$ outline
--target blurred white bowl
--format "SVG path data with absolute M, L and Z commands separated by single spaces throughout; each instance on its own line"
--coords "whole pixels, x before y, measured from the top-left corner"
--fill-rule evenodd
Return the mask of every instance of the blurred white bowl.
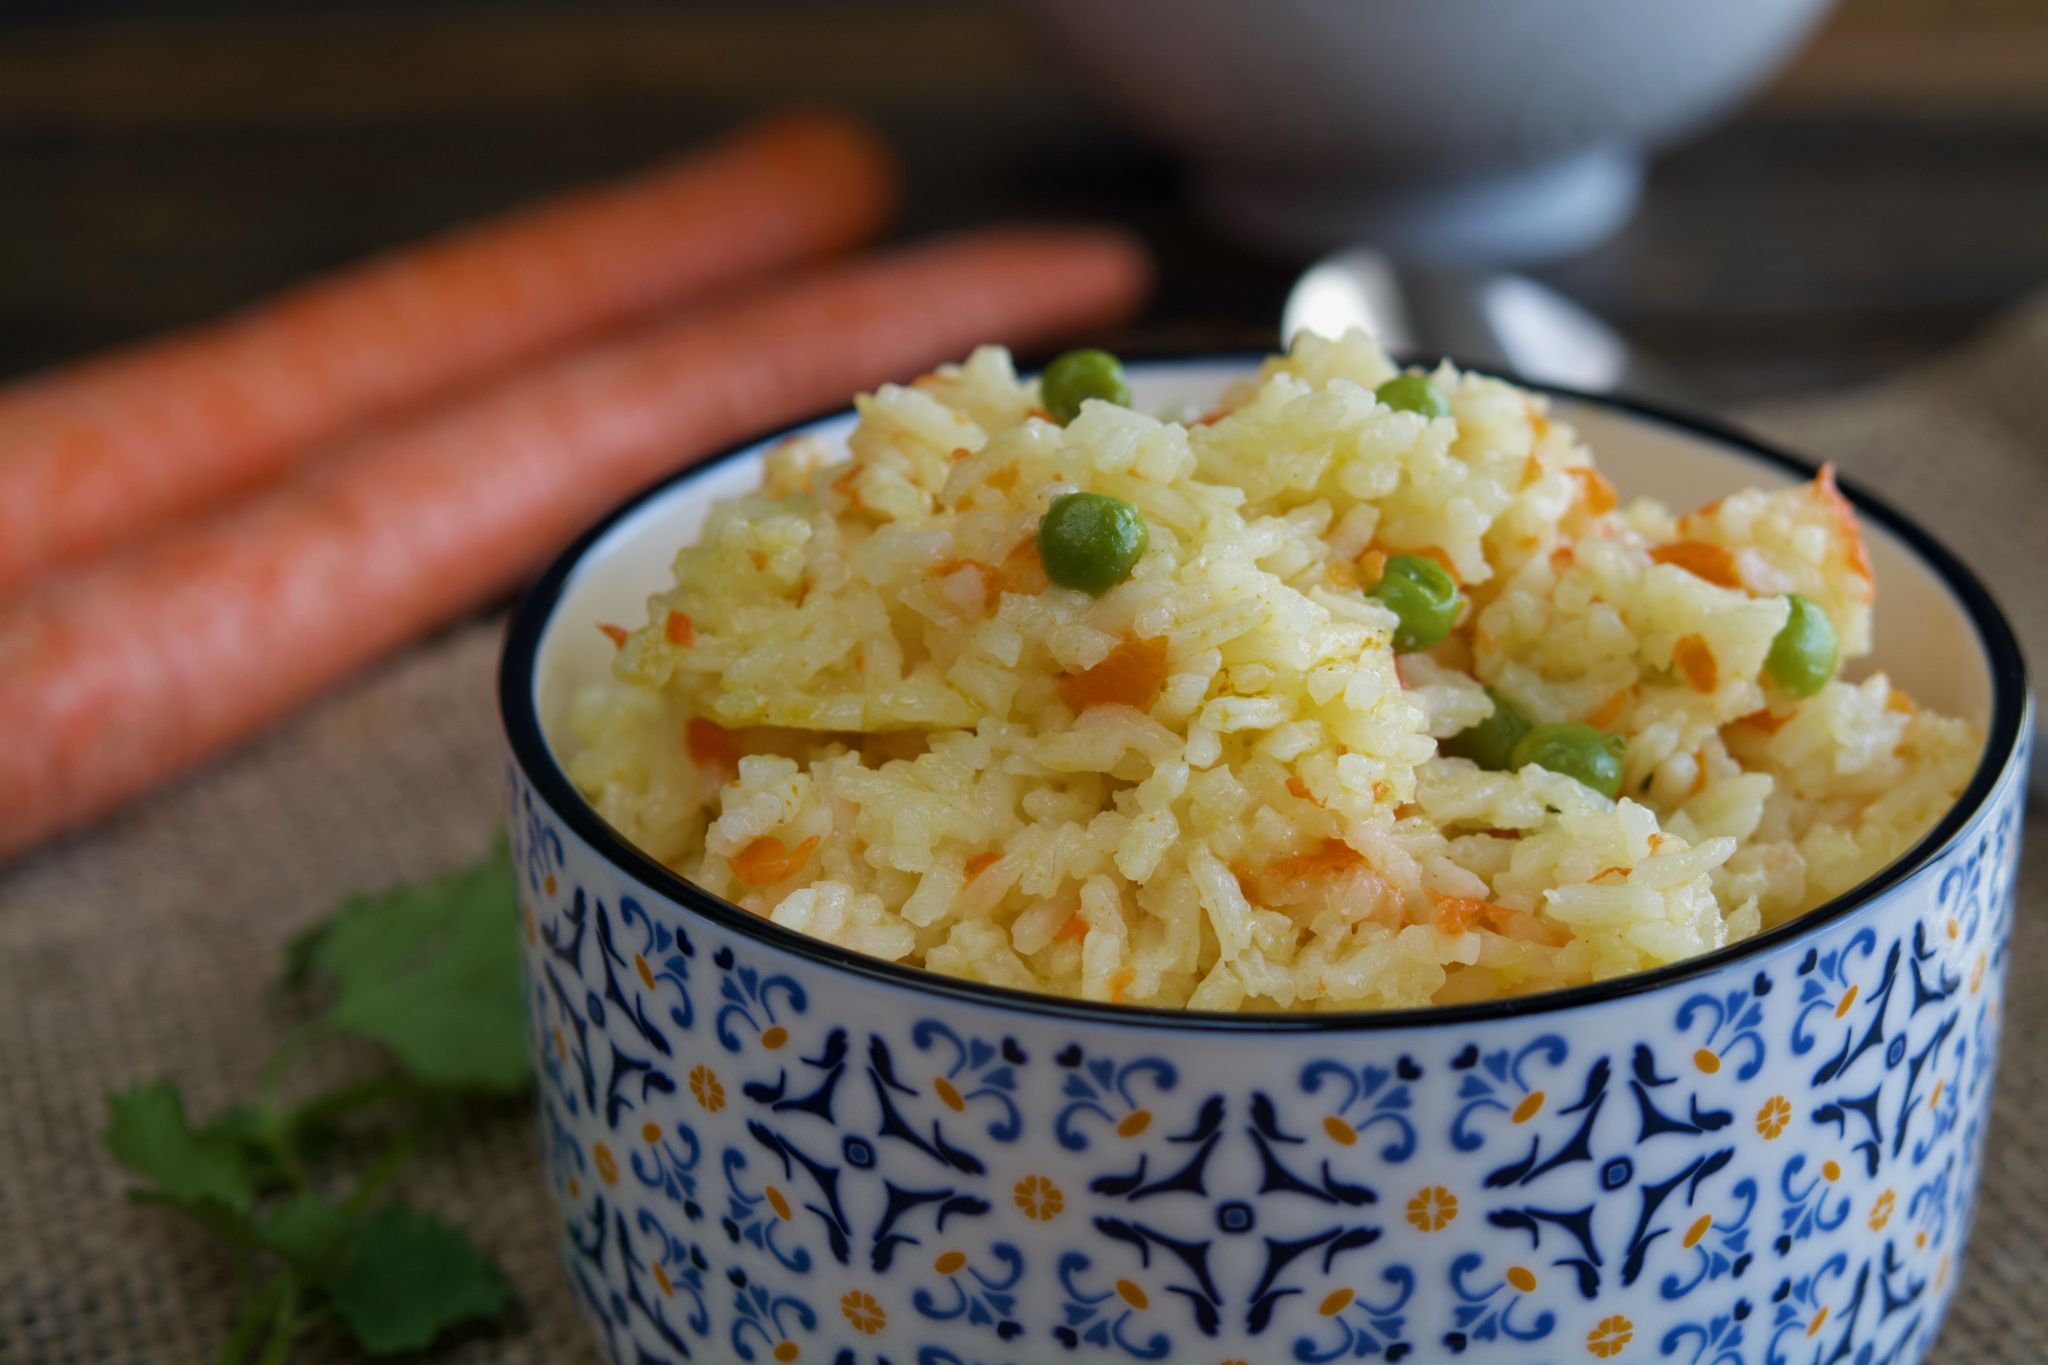
M 1701 127 L 1733 107 L 1792 54 L 1832 0 L 1718 0 L 1711 4 L 1644 3 L 1640 0 L 1236 0 L 1025 0 L 1025 5 L 1113 108 L 1193 163 L 1201 202 L 1229 231 L 1266 247 L 1304 254 L 1363 239 L 1416 259 L 1457 262 L 1531 261 L 1584 249 L 1616 229 L 1634 210 L 1648 149 Z

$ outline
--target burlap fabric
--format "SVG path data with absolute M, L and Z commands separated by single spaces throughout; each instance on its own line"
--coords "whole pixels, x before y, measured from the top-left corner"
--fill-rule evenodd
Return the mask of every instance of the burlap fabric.
M 173 1073 L 202 1111 L 246 1092 L 287 1016 L 271 988 L 283 943 L 347 891 L 427 875 L 483 851 L 498 825 L 500 776 L 491 678 L 500 625 L 485 621 L 424 644 L 262 742 L 84 837 L 0 872 L 0 1362 L 182 1362 L 207 1360 L 225 1332 L 235 1292 L 226 1260 L 172 1218 L 123 1203 L 123 1178 L 97 1145 L 103 1093 L 136 1080 Z M 1753 423 L 1799 449 L 1831 457 L 1960 547 L 2005 599 L 2038 661 L 2048 652 L 2048 299 L 2041 299 L 1969 352 L 1873 390 L 1752 413 Z M 2010 1011 L 1977 1235 L 1938 1358 L 1945 1365 L 2037 1365 L 2048 1360 L 2048 1052 L 2036 1045 L 2048 1023 L 2048 928 L 2048 813 L 2036 811 L 2028 830 Z M 531 1121 L 515 1111 L 455 1135 L 416 1164 L 407 1193 L 475 1230 L 516 1279 L 523 1305 L 503 1329 L 471 1336 L 441 1353 L 443 1360 L 585 1364 L 594 1359 L 557 1266 Z M 347 1349 L 323 1337 L 302 1359 L 348 1359 Z

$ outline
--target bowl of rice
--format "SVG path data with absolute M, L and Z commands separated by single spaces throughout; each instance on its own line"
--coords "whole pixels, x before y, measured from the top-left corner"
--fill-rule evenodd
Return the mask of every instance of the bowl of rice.
M 945 1362 L 1414 1359 L 1918 1360 L 1936 1335 L 1970 1218 L 1993 1073 L 2031 715 L 2014 636 L 1981 583 L 1911 522 L 1810 465 L 1697 418 L 1435 366 L 1405 369 L 1361 336 L 1300 339 L 1288 355 L 1122 363 L 1080 351 L 1027 378 L 996 348 L 695 468 L 619 510 L 551 568 L 512 625 L 500 675 L 546 1147 L 570 1278 L 610 1358 Z

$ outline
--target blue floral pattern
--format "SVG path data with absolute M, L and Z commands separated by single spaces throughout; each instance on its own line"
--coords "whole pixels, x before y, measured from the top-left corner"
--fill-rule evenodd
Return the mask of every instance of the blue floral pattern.
M 1462 1362 L 1677 1361 L 1698 1365 L 1913 1362 L 1933 1341 L 1970 1219 L 1995 1059 L 2020 812 L 2016 772 L 1940 859 L 1839 924 L 1674 984 L 1499 1021 L 1332 1032 L 1193 1031 L 972 1003 L 843 973 L 727 930 L 635 882 L 581 842 L 515 771 L 511 827 L 522 889 L 543 1140 L 570 1281 L 612 1362 L 657 1365 L 687 1360 L 870 1365 L 1008 1365 L 1172 1359 L 1193 1365 L 1456 1358 Z

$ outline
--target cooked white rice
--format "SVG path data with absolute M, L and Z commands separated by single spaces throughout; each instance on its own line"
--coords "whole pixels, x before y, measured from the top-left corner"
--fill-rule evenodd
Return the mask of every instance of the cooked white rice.
M 1453 410 L 1435 421 L 1377 403 L 1372 390 L 1397 369 L 1368 338 L 1304 339 L 1201 421 L 1184 424 L 1097 402 L 1062 429 L 1000 349 L 863 398 L 847 452 L 798 438 L 769 453 L 762 492 L 719 504 L 617 656 L 616 680 L 577 699 L 572 777 L 608 822 L 696 883 L 780 924 L 866 953 L 963 977 L 1085 999 L 1218 1009 L 1351 1009 L 1471 1000 L 1575 984 L 1673 962 L 1755 933 L 1855 885 L 1898 855 L 1956 799 L 1980 750 L 1973 727 L 1918 708 L 1879 673 L 1794 702 L 1759 682 L 1793 590 L 1825 609 L 1848 661 L 1869 651 L 1873 588 L 1852 514 L 1830 482 L 1737 496 L 1681 517 L 1645 500 L 1616 508 L 1587 451 L 1538 395 L 1445 365 L 1430 376 Z M 1624 796 L 1616 802 L 1542 767 L 1496 773 L 1437 753 L 1437 743 L 1490 714 L 1484 682 L 1538 721 L 1585 720 L 1627 737 Z M 1129 580 L 1099 598 L 1047 585 L 1034 534 L 1050 499 L 1078 488 L 1119 496 L 1143 512 L 1150 544 Z M 1471 604 L 1453 635 L 1427 654 L 1393 654 L 1393 616 L 1360 589 L 1392 552 L 1426 553 L 1448 564 Z

